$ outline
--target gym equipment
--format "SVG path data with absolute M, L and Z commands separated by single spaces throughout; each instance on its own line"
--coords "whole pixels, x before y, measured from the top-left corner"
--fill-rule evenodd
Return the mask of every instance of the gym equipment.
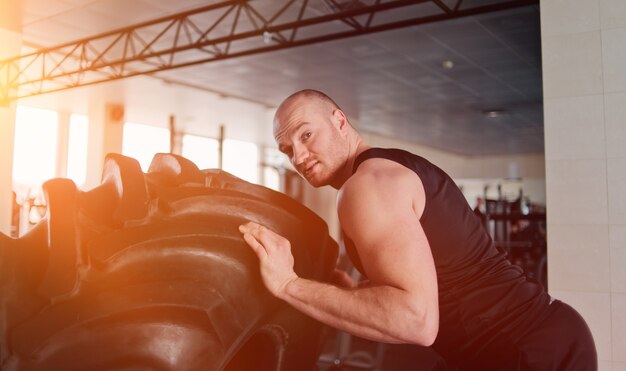
M 80 192 L 70 179 L 53 179 L 44 184 L 48 208 L 47 216 L 22 238 L 14 240 L 0 233 L 0 367 L 4 370 L 262 370 L 312 370 L 320 352 L 322 326 L 271 295 L 262 284 L 255 255 L 242 239 L 237 226 L 248 220 L 264 224 L 291 240 L 296 272 L 303 277 L 324 281 L 329 278 L 337 258 L 337 245 L 330 237 L 325 222 L 307 208 L 283 194 L 246 182 L 220 170 L 200 170 L 190 161 L 172 154 L 156 154 L 148 172 L 143 174 L 137 160 L 117 154 L 109 154 L 105 160 L 101 185 L 87 192 Z
M 513 263 L 523 268 L 527 277 L 532 280 L 541 284 L 547 289 L 547 252 L 546 211 L 536 206 L 529 206 L 524 204 L 520 189 L 520 195 L 516 200 L 510 201 L 503 199 L 486 199 L 486 206 L 483 218 L 485 225 L 492 237 L 497 248 L 507 253 L 507 258 Z

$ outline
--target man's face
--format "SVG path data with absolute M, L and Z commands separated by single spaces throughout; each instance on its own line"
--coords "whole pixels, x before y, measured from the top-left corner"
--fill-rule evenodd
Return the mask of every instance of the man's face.
M 345 141 L 345 137 L 341 131 L 340 119 L 344 116 L 330 105 L 316 99 L 299 98 L 295 101 L 281 107 L 276 117 L 274 125 L 274 136 L 280 151 L 286 154 L 295 168 L 312 186 L 317 187 L 330 184 L 345 164 L 347 160 L 348 147 Z

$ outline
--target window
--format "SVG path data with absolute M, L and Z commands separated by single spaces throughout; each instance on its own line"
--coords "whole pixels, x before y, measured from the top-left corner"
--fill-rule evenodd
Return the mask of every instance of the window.
M 183 135 L 182 156 L 192 161 L 201 169 L 214 169 L 218 168 L 219 144 L 218 140 L 206 137 L 190 135 Z
M 252 183 L 259 183 L 259 159 L 258 148 L 256 144 L 249 142 L 227 139 L 224 141 L 223 156 L 223 170 Z M 218 168 L 219 146 L 219 140 L 205 137 L 190 135 L 184 135 L 183 139 L 182 156 L 192 161 L 201 169 L 214 169 Z
M 263 168 L 264 174 L 264 186 L 280 192 L 280 176 L 279 171 L 275 168 L 266 166 Z
M 128 122 L 124 124 L 122 153 L 127 156 L 137 159 L 139 162 L 143 171 L 147 172 L 152 159 L 156 153 L 169 153 L 170 149 L 170 137 L 169 130 L 164 128 Z
M 86 182 L 88 139 L 88 116 L 72 114 L 70 120 L 67 161 L 67 177 L 73 180 L 79 188 Z
M 256 144 L 249 142 L 227 139 L 224 141 L 223 156 L 223 169 L 228 172 L 249 182 L 255 183 L 259 183 L 259 157 L 258 148 Z
M 283 164 L 285 157 L 281 152 L 274 148 L 265 148 L 264 153 L 264 159 L 263 163 L 265 164 L 263 167 L 263 185 L 267 187 L 277 191 L 281 191 L 280 186 L 280 174 L 279 169 L 285 168 Z
M 42 193 L 39 189 L 43 182 L 55 177 L 56 173 L 57 144 L 58 130 L 58 114 L 54 111 L 22 106 L 18 106 L 16 112 L 16 120 L 13 165 L 13 184 L 15 191 L 23 197 L 36 196 Z

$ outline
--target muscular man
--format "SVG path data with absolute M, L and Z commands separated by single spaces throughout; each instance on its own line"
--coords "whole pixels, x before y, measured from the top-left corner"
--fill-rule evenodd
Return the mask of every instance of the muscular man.
M 278 108 L 274 122 L 274 136 L 280 150 L 287 155 L 298 172 L 314 187 L 329 185 L 339 190 L 337 206 L 347 251 L 356 267 L 369 279 L 369 284 L 357 287 L 345 279 L 343 285 L 333 285 L 304 279 L 295 275 L 289 241 L 263 226 L 250 222 L 239 227 L 243 237 L 258 256 L 263 281 L 270 292 L 313 318 L 336 328 L 364 338 L 387 343 L 408 343 L 433 347 L 446 359 L 452 369 L 479 370 L 596 370 L 597 366 L 595 347 L 589 329 L 580 315 L 568 305 L 550 297 L 540 285 L 527 281 L 520 268 L 510 264 L 498 250 L 454 182 L 440 169 L 423 158 L 398 149 L 370 148 L 352 127 L 344 113 L 332 99 L 319 91 L 303 90 L 288 97 Z

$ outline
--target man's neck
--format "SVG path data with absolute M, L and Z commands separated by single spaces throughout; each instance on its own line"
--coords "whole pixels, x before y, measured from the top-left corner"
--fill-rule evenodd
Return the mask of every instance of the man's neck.
M 337 175 L 334 180 L 330 182 L 330 186 L 338 190 L 342 187 L 345 182 L 352 176 L 353 168 L 355 161 L 359 154 L 366 150 L 370 148 L 360 137 L 356 137 L 354 142 L 350 144 L 349 149 L 349 154 L 347 160 L 344 165 L 341 171 Z

